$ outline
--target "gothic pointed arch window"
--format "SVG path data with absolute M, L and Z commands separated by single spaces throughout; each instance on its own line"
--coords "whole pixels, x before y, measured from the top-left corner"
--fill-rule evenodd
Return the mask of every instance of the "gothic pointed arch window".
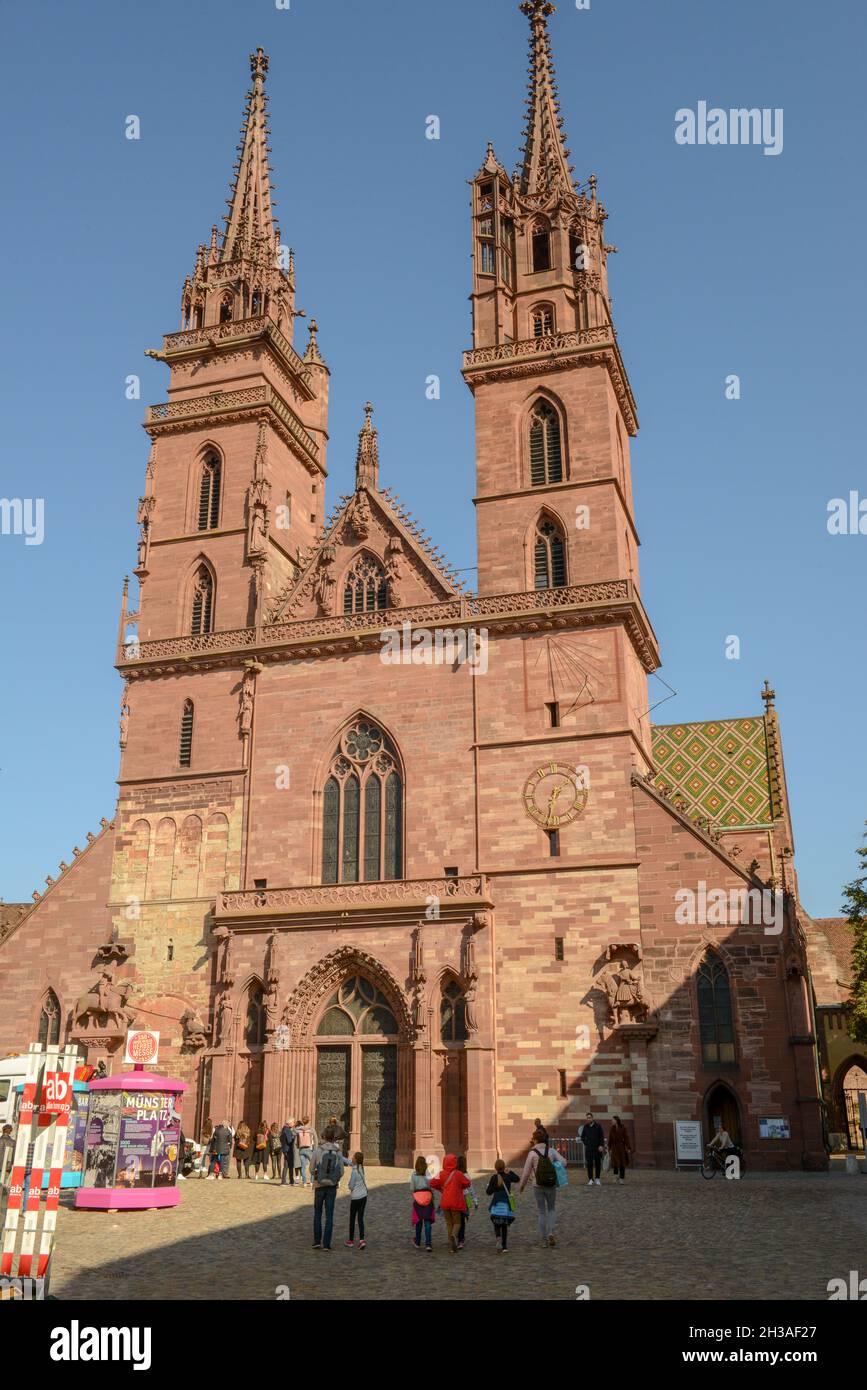
M 203 562 L 196 572 L 193 583 L 191 610 L 191 634 L 198 635 L 211 632 L 213 628 L 214 594 L 214 582 L 209 568 Z
M 444 987 L 441 994 L 440 1013 L 440 1027 L 441 1039 L 443 1043 L 465 1042 L 469 1036 L 466 1019 L 466 1005 L 464 991 L 456 980 L 451 980 Z
M 216 453 L 211 452 L 206 455 L 203 461 L 200 479 L 197 527 L 199 531 L 215 530 L 219 524 L 222 474 L 221 460 Z
M 344 583 L 343 610 L 345 614 L 384 609 L 388 606 L 387 586 L 384 568 L 373 556 L 363 555 L 356 560 L 347 574 Z
M 732 1063 L 736 1060 L 733 1025 L 730 979 L 724 962 L 716 951 L 708 950 L 699 964 L 696 982 L 702 1060 L 708 1064 Z
M 326 883 L 392 880 L 401 877 L 403 865 L 403 783 L 397 753 L 392 743 L 380 728 L 366 718 L 357 718 L 342 734 L 332 757 L 323 791 L 322 882 Z
M 396 1035 L 399 1031 L 397 1021 L 388 1001 L 370 980 L 360 975 L 345 980 L 326 1002 L 320 1021 L 316 1028 L 316 1036 L 342 1037 L 378 1035 L 388 1037 Z
M 264 988 L 260 982 L 254 981 L 250 986 L 247 996 L 247 1003 L 244 1024 L 244 1042 L 247 1047 L 255 1047 L 262 1046 L 266 1040 L 266 1014 Z
M 563 481 L 561 429 L 559 414 L 548 401 L 539 398 L 533 406 L 530 417 L 529 443 L 530 463 L 530 480 L 532 486 L 542 486 Z
M 181 718 L 179 741 L 179 767 L 190 767 L 193 734 L 194 714 L 194 706 L 192 700 L 188 699 L 184 702 Z
M 537 523 L 535 532 L 534 553 L 534 588 L 538 590 L 565 586 L 567 581 L 566 574 L 566 545 L 562 530 L 550 517 L 544 516 Z
M 219 318 L 221 323 L 232 321 L 233 315 L 233 297 L 227 294 L 222 297 L 220 304 Z
M 555 321 L 553 304 L 539 304 L 532 309 L 531 322 L 533 337 L 538 338 L 552 335 L 555 330 Z
M 49 988 L 44 996 L 39 1017 L 37 1038 L 39 1042 L 44 1046 L 58 1045 L 60 1041 L 61 1015 L 59 1000 L 53 989 Z
M 552 266 L 550 229 L 544 222 L 539 222 L 534 225 L 531 236 L 532 269 L 534 273 L 550 270 Z

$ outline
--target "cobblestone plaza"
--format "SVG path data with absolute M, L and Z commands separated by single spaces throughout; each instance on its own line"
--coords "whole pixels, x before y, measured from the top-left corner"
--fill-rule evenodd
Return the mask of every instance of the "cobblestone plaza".
M 429 1258 L 413 1247 L 408 1176 L 398 1169 L 370 1168 L 366 1250 L 344 1248 L 350 1202 L 344 1186 L 336 1202 L 333 1252 L 312 1250 L 312 1191 L 253 1181 L 185 1182 L 178 1209 L 114 1214 L 61 1211 L 50 1292 L 60 1300 L 259 1300 L 290 1299 L 328 1299 L 423 1300 L 458 1299 L 575 1300 L 584 1284 L 591 1300 L 828 1300 L 828 1281 L 867 1271 L 867 1179 L 837 1170 L 821 1174 L 748 1174 L 741 1182 L 705 1181 L 695 1172 L 631 1171 L 622 1185 L 605 1178 L 601 1188 L 587 1189 L 582 1170 L 570 1169 L 570 1185 L 558 1197 L 557 1248 L 542 1250 L 537 1235 L 535 1203 L 529 1189 L 521 1196 L 506 1258 L 497 1254 L 483 1195 L 482 1173 L 473 1179 L 482 1204 L 468 1224 L 465 1250 L 450 1256 L 441 1219 L 434 1226 L 434 1255 Z

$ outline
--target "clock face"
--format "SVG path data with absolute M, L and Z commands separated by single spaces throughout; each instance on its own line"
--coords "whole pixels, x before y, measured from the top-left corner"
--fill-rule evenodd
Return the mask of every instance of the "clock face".
M 526 813 L 544 829 L 555 829 L 569 824 L 582 814 L 587 804 L 588 794 L 583 772 L 566 764 L 551 762 L 537 767 L 527 780 L 522 794 Z

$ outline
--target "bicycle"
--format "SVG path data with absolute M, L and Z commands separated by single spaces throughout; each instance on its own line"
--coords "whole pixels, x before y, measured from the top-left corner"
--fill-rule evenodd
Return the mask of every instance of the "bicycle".
M 701 1176 L 709 1181 L 719 1173 L 726 1177 L 726 1160 L 732 1156 L 737 1158 L 739 1165 L 738 1177 L 742 1177 L 746 1170 L 742 1151 L 735 1146 L 728 1150 L 722 1151 L 715 1147 L 708 1145 L 705 1150 L 705 1154 L 700 1167 Z

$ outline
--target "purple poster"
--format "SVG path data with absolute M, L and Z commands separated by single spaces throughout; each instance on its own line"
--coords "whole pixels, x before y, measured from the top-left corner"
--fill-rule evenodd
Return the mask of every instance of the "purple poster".
M 180 1143 L 180 1104 L 174 1094 L 151 1092 L 123 1092 L 116 1180 L 116 1185 L 133 1187 L 172 1186 L 176 1180 Z
M 121 1097 L 119 1092 L 96 1091 L 90 1093 L 85 1142 L 85 1152 L 83 1186 L 88 1187 L 110 1187 L 114 1185 L 115 1164 L 120 1122 L 120 1107 Z

